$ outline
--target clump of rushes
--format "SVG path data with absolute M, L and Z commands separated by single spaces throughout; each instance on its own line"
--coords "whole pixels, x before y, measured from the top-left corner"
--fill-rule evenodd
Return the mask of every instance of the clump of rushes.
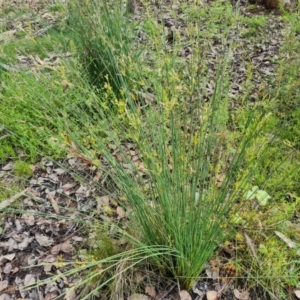
M 124 110 L 127 117 L 126 126 L 111 111 L 102 109 L 101 100 L 95 96 L 92 107 L 99 122 L 106 124 L 106 131 L 112 130 L 116 133 L 111 136 L 109 143 L 93 132 L 89 115 L 80 107 L 72 113 L 80 115 L 77 123 L 67 125 L 68 135 L 78 146 L 90 161 L 96 161 L 100 154 L 99 168 L 112 182 L 111 195 L 122 205 L 130 220 L 130 225 L 126 231 L 118 227 L 118 236 L 124 236 L 131 246 L 127 250 L 113 256 L 100 259 L 92 264 L 85 264 L 75 272 L 91 268 L 95 270 L 76 285 L 80 287 L 101 274 L 105 279 L 104 283 L 100 280 L 98 285 L 82 299 L 87 299 L 91 295 L 117 277 L 117 272 L 108 279 L 103 274 L 117 269 L 119 274 L 138 264 L 149 263 L 157 267 L 165 274 L 177 278 L 183 287 L 189 289 L 198 277 L 215 250 L 231 235 L 229 215 L 242 206 L 243 184 L 250 179 L 256 164 L 243 166 L 246 151 L 258 134 L 261 124 L 254 114 L 246 122 L 239 142 L 234 151 L 228 149 L 231 145 L 225 145 L 223 136 L 227 130 L 226 120 L 224 120 L 224 102 L 228 101 L 224 95 L 224 85 L 222 81 L 224 74 L 220 66 L 220 73 L 217 77 L 215 93 L 207 104 L 199 98 L 188 106 L 175 97 L 162 99 L 157 94 L 157 104 L 142 109 L 137 105 Z M 86 148 L 80 139 L 80 132 L 85 132 L 94 141 L 93 152 Z M 132 161 L 130 154 L 126 149 L 129 144 L 130 149 L 139 155 L 138 165 Z M 248 172 L 243 179 L 239 178 L 239 187 L 234 186 L 243 167 L 249 167 Z M 94 268 L 99 264 L 106 265 L 105 269 Z M 125 266 L 121 271 L 119 265 Z M 91 153 L 98 153 L 96 157 Z M 73 270 L 65 276 L 72 274 Z
M 154 101 L 142 106 L 128 94 L 120 93 L 123 98 L 111 100 L 124 102 L 123 109 L 123 117 L 117 116 L 113 110 L 103 108 L 101 95 L 95 95 L 89 106 L 94 115 L 92 120 L 88 111 L 78 106 L 73 108 L 73 116 L 78 115 L 77 121 L 67 120 L 65 128 L 69 137 L 91 162 L 100 158 L 98 169 L 107 174 L 112 184 L 112 198 L 116 187 L 118 191 L 116 199 L 128 214 L 131 226 L 126 231 L 118 228 L 118 234 L 125 237 L 131 246 L 128 250 L 110 257 L 100 259 L 92 265 L 84 265 L 84 269 L 104 263 L 108 268 L 96 271 L 77 284 L 77 288 L 84 285 L 91 279 L 117 268 L 120 275 L 131 267 L 149 260 L 165 274 L 170 275 L 179 280 L 182 286 L 189 290 L 214 252 L 230 235 L 229 214 L 241 207 L 244 192 L 243 185 L 251 179 L 256 163 L 244 166 L 244 158 L 251 144 L 259 134 L 262 124 L 261 113 L 253 112 L 245 122 L 242 129 L 236 128 L 238 135 L 234 143 L 227 142 L 226 137 L 229 132 L 229 100 L 227 96 L 228 68 L 225 57 L 221 57 L 215 80 L 215 89 L 210 101 L 206 102 L 198 95 L 203 79 L 196 75 L 198 71 L 195 67 L 201 63 L 201 55 L 196 52 L 186 69 L 177 69 L 176 55 L 170 54 L 159 72 L 166 74 L 163 82 L 154 82 Z M 94 68 L 99 68 L 98 73 L 118 78 L 118 70 L 111 70 L 109 65 L 104 66 L 95 59 Z M 103 126 L 102 130 L 115 133 L 110 136 L 109 143 L 98 135 L 92 128 L 97 121 Z M 111 50 L 112 44 L 106 43 L 101 51 L 109 52 L 109 61 L 118 61 L 120 53 Z M 93 142 L 93 151 L 85 147 L 80 138 L 83 131 Z M 86 299 L 119 275 L 115 274 L 94 288 L 94 290 L 82 299 Z M 127 146 L 139 156 L 139 163 L 133 163 Z M 120 91 L 128 90 L 127 82 L 122 80 L 118 83 Z M 240 168 L 248 168 L 243 178 L 239 178 L 239 185 L 235 185 L 240 173 Z M 115 23 L 114 15 L 105 10 L 109 22 Z M 113 88 L 106 81 L 106 88 L 109 92 Z M 117 266 L 121 264 L 127 266 L 121 270 Z M 103 30 L 104 35 L 111 31 Z M 136 77 L 143 75 L 137 72 Z M 76 272 L 72 270 L 67 275 Z
M 179 280 L 182 287 L 189 289 L 198 277 L 215 250 L 231 236 L 230 215 L 234 215 L 243 204 L 246 183 L 250 182 L 257 165 L 265 154 L 270 140 L 260 143 L 259 157 L 245 160 L 248 150 L 264 132 L 263 127 L 268 118 L 263 118 L 264 111 L 257 106 L 237 128 L 231 124 L 228 92 L 229 70 L 226 57 L 220 57 L 218 71 L 214 80 L 214 93 L 207 102 L 201 96 L 201 89 L 208 79 L 199 75 L 205 73 L 199 46 L 195 48 L 185 68 L 174 51 L 161 55 L 164 59 L 157 70 L 157 81 L 153 76 L 147 85 L 152 87 L 151 102 L 147 96 L 143 103 L 136 101 L 131 92 L 132 88 L 140 90 L 134 83 L 144 81 L 142 69 L 135 68 L 135 73 L 131 72 L 132 52 L 131 35 L 127 28 L 127 22 L 116 2 L 96 1 L 74 1 L 70 3 L 70 24 L 74 33 L 74 43 L 81 55 L 82 70 L 88 70 L 89 81 L 94 86 L 90 90 L 88 102 L 77 101 L 70 112 L 65 105 L 53 106 L 52 112 L 70 143 L 76 145 L 77 149 L 108 178 L 105 189 L 122 206 L 130 220 L 130 226 L 124 229 L 115 226 L 117 232 L 114 237 L 125 237 L 129 246 L 123 251 L 112 251 L 110 255 L 79 264 L 77 268 L 68 271 L 61 276 L 70 276 L 84 271 L 86 275 L 73 287 L 80 290 L 90 282 L 95 281 L 95 285 L 80 298 L 88 299 L 120 275 L 136 265 L 146 263 L 158 268 L 165 274 Z M 108 100 L 117 105 L 120 115 L 102 103 Z M 95 92 L 94 85 L 104 89 Z M 139 160 L 131 160 L 133 152 Z M 86 85 L 82 94 L 90 88 Z M 138 59 L 135 63 L 143 64 Z
M 78 0 L 69 2 L 69 27 L 72 31 L 75 44 L 81 61 L 83 66 L 83 71 L 88 77 L 93 86 L 100 88 L 105 84 L 109 83 L 115 93 L 119 96 L 125 91 L 132 90 L 136 84 L 134 79 L 135 77 L 135 69 L 139 54 L 133 49 L 134 45 L 131 24 L 128 19 L 127 15 L 122 8 L 121 1 L 104 1 L 94 0 L 76 1 Z

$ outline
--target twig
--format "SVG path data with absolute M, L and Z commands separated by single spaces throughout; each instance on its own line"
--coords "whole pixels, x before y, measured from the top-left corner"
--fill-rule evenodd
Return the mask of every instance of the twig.
M 44 34 L 49 30 L 57 26 L 57 24 L 52 24 L 46 27 L 41 29 L 34 33 L 34 37 L 38 37 Z
M 173 284 L 166 292 L 157 299 L 155 300 L 161 300 L 167 296 L 167 294 L 168 296 L 170 292 L 174 289 L 177 284 Z
M 0 204 L 0 211 L 2 210 L 11 204 L 19 198 L 23 196 L 25 196 L 25 194 L 28 189 L 27 187 L 26 189 L 25 189 L 21 192 L 15 195 L 8 199 L 3 200 Z
M 8 72 L 12 71 L 19 72 L 19 70 L 6 64 L 2 63 L 0 63 L 0 67 L 4 69 L 6 71 L 10 71 Z

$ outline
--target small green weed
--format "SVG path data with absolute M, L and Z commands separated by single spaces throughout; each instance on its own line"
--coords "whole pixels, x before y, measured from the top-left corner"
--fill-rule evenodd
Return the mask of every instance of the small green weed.
M 30 164 L 24 161 L 19 160 L 14 163 L 14 171 L 17 176 L 28 176 L 32 175 L 33 172 L 30 166 Z
M 300 261 L 295 249 L 289 249 L 287 244 L 280 239 L 275 233 L 277 231 L 284 234 L 292 240 L 299 244 L 300 241 L 297 229 L 297 225 L 294 221 L 294 215 L 299 213 L 300 209 L 300 204 L 299 197 L 293 197 L 288 200 L 282 199 L 278 200 L 263 207 L 255 208 L 246 208 L 240 216 L 247 219 L 247 228 L 245 230 L 252 240 L 253 246 L 256 252 L 256 258 L 249 246 L 245 244 L 245 240 L 241 237 L 237 255 L 241 265 L 248 279 L 250 285 L 251 281 L 254 285 L 258 283 L 268 291 L 271 298 L 279 299 L 283 294 L 285 299 L 292 299 L 292 296 L 288 289 L 288 286 L 299 287 L 298 277 L 300 269 Z M 254 212 L 249 214 L 250 209 Z
M 64 5 L 60 3 L 55 3 L 48 6 L 49 11 L 56 12 L 64 11 L 66 9 L 65 5 Z
M 17 60 L 17 57 L 21 55 L 27 56 L 30 55 L 38 55 L 42 59 L 48 57 L 50 52 L 56 52 L 64 50 L 62 43 L 62 38 L 61 40 L 59 31 L 53 29 L 49 30 L 47 35 L 41 37 L 36 39 L 32 37 L 26 36 L 31 32 L 22 31 L 18 31 L 17 35 L 18 39 L 10 43 L 5 44 L 2 49 L 2 51 L 6 58 L 10 58 L 12 60 Z
M 7 142 L 3 140 L 0 140 L 0 162 L 4 162 L 10 158 L 14 158 L 16 155 L 14 150 L 11 144 L 12 143 Z

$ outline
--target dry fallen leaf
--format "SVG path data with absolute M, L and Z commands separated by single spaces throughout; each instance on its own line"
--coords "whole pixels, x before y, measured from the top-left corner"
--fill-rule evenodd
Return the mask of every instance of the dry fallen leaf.
M 259 263 L 260 264 L 257 254 L 255 247 L 255 245 L 252 239 L 245 233 L 244 234 L 246 241 L 247 244 L 251 250 L 252 253 L 255 258 Z
M 25 277 L 24 281 L 24 285 L 25 287 L 33 284 L 36 282 L 35 279 L 34 275 L 30 274 L 27 274 Z
M 75 300 L 76 298 L 77 297 L 75 292 L 74 289 L 69 289 L 66 293 L 65 298 L 63 299 L 68 300 Z
M 117 213 L 120 219 L 125 217 L 126 215 L 126 214 L 123 209 L 122 207 L 118 206 L 116 210 Z
M 218 293 L 215 291 L 208 291 L 206 294 L 207 300 L 217 300 L 218 298 Z
M 226 176 L 224 175 L 226 174 L 218 174 L 216 175 L 217 183 L 217 187 L 221 187 Z
M 154 286 L 152 285 L 146 285 L 145 289 L 145 293 L 154 298 L 156 295 L 156 290 Z
M 2 280 L 4 281 L 0 281 L 0 292 L 6 289 L 8 285 L 8 281 L 6 280 Z
M 6 263 L 3 269 L 3 273 L 8 274 L 11 272 L 12 268 L 12 267 L 11 263 Z
M 127 300 L 150 300 L 152 299 L 148 296 L 143 294 L 141 294 L 135 293 L 137 294 L 133 294 L 127 298 L 129 299 Z
M 35 236 L 36 241 L 42 246 L 48 246 L 52 245 L 54 241 L 53 239 L 41 234 L 36 233 Z
M 144 280 L 145 276 L 141 273 L 139 272 L 135 272 L 134 275 L 134 281 L 135 283 L 139 283 Z
M 276 231 L 275 230 L 275 234 L 280 238 L 291 248 L 296 248 L 297 246 L 297 244 L 293 241 L 280 232 Z M 298 250 L 297 253 L 297 255 L 300 255 L 300 250 Z
M 45 264 L 43 268 L 45 273 L 47 273 L 51 272 L 53 264 L 52 264 L 48 263 L 50 264 Z
M 192 300 L 191 295 L 187 292 L 189 291 L 183 290 L 181 290 L 180 293 L 180 299 L 183 300 Z
M 61 85 L 64 91 L 69 88 L 72 89 L 74 89 L 74 85 L 66 80 L 62 80 Z
M 31 214 L 24 214 L 23 213 L 22 218 L 28 226 L 33 226 L 35 224 L 35 220 L 33 215 Z
M 29 237 L 25 235 L 23 237 L 23 241 L 20 243 L 18 245 L 19 250 L 23 250 L 27 248 L 30 243 L 31 243 L 34 238 L 33 237 Z
M 12 162 L 9 162 L 9 163 L 2 167 L 1 170 L 5 171 L 9 171 L 13 169 L 13 167 L 14 167 Z
M 45 300 L 53 300 L 57 298 L 59 294 L 59 292 L 57 291 L 53 291 L 49 293 L 48 292 L 44 299 Z
M 12 300 L 12 298 L 7 294 L 4 294 L 0 295 L 0 300 Z
M 54 210 L 56 214 L 60 214 L 59 206 L 58 205 L 55 199 L 54 198 L 54 194 L 51 192 L 49 192 L 48 195 L 48 197 Z
M 12 261 L 14 259 L 15 255 L 15 253 L 11 253 L 13 254 L 9 254 L 1 256 L 0 257 L 0 262 L 2 262 L 6 260 Z
M 234 296 L 239 300 L 248 300 L 250 299 L 250 295 L 248 291 L 244 291 L 240 292 L 239 290 L 235 289 L 234 290 Z
M 66 253 L 70 253 L 73 249 L 73 247 L 69 240 L 68 240 L 63 243 L 53 246 L 51 250 L 51 254 L 53 254 L 53 255 L 57 254 L 61 251 Z
M 43 261 L 41 262 L 50 263 L 55 262 L 57 259 L 57 257 L 53 255 L 49 255 L 47 256 L 41 260 Z

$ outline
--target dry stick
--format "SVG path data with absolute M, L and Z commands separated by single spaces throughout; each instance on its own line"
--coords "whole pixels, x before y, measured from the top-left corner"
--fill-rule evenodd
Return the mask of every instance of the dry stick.
M 52 197 L 51 193 L 48 193 L 48 197 L 55 212 L 55 213 L 59 215 L 60 213 L 59 207 L 53 196 Z
M 19 198 L 26 195 L 24 194 L 27 192 L 28 188 L 25 189 L 21 192 L 15 195 L 10 198 L 3 200 L 0 204 L 0 211 L 2 210 L 11 204 Z
M 161 300 L 165 298 L 166 296 L 170 294 L 170 292 L 174 289 L 177 284 L 173 284 L 164 294 L 157 299 L 157 300 Z

